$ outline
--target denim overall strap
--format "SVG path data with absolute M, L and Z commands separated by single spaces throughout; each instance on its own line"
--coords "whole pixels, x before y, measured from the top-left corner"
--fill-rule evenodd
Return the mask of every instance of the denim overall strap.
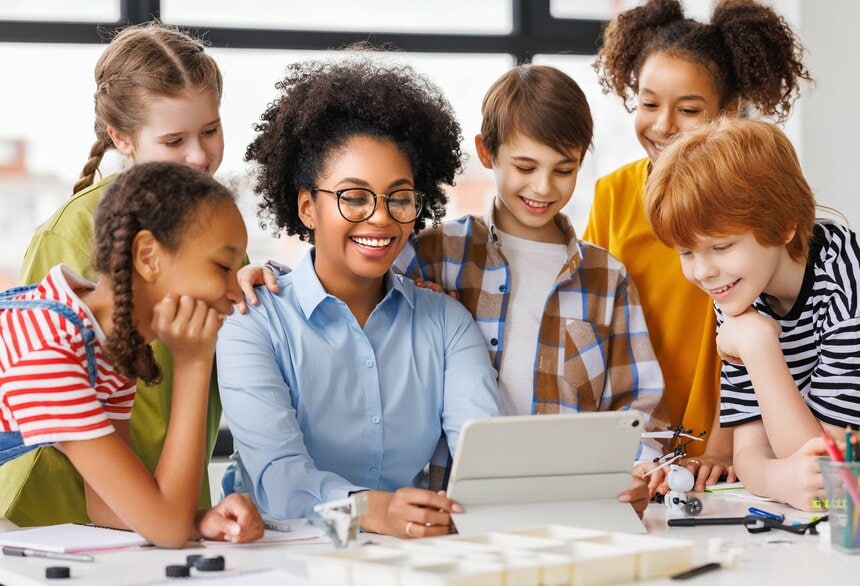
M 25 453 L 48 444 L 24 445 L 22 435 L 16 431 L 10 431 L 8 432 L 0 432 L 0 465 L 12 460 Z
M 87 368 L 90 386 L 94 387 L 96 382 L 97 364 L 94 351 L 95 333 L 92 329 L 84 327 L 82 320 L 70 307 L 55 300 L 27 299 L 15 299 L 13 298 L 35 289 L 37 285 L 30 285 L 8 289 L 0 293 L 0 310 L 7 309 L 48 309 L 61 315 L 74 324 L 80 331 L 85 344 L 87 360 Z M 50 444 L 25 445 L 21 434 L 15 430 L 7 432 L 0 432 L 0 465 L 13 459 L 29 451 Z
M 97 376 L 97 362 L 95 356 L 95 332 L 91 329 L 85 327 L 78 314 L 67 305 L 54 300 L 36 299 L 13 299 L 17 296 L 34 289 L 36 285 L 17 287 L 0 292 L 0 310 L 7 309 L 47 309 L 61 315 L 71 322 L 80 330 L 85 346 L 87 361 L 87 368 L 90 386 L 94 388 Z

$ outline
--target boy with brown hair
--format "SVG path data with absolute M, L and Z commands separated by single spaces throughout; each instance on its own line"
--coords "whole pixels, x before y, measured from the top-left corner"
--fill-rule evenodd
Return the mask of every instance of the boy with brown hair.
M 499 375 L 500 390 L 508 415 L 539 414 L 636 408 L 644 413 L 649 428 L 654 427 L 653 411 L 661 396 L 664 382 L 650 343 L 637 292 L 623 265 L 603 249 L 579 240 L 563 209 L 572 197 L 582 159 L 592 140 L 593 125 L 589 105 L 576 82 L 557 68 L 528 64 L 511 69 L 492 85 L 483 100 L 481 133 L 475 137 L 479 160 L 496 176 L 497 194 L 484 217 L 466 216 L 420 232 L 395 263 L 397 269 L 417 280 L 433 281 L 448 291 L 455 291 L 478 322 Z M 640 459 L 658 454 L 640 450 Z

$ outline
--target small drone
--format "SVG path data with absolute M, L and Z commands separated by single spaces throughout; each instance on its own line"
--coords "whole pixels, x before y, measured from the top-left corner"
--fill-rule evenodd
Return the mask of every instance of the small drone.
M 644 432 L 641 437 L 669 439 L 671 447 L 667 453 L 652 460 L 661 464 L 644 475 L 647 476 L 659 469 L 669 466 L 667 480 L 670 490 L 666 495 L 658 495 L 654 498 L 659 502 L 663 502 L 670 512 L 683 513 L 694 516 L 702 512 L 703 504 L 699 498 L 695 497 L 688 498 L 686 493 L 694 487 L 696 481 L 689 469 L 674 463 L 687 455 L 687 446 L 694 441 L 702 441 L 707 432 L 703 431 L 697 435 L 693 435 L 692 430 L 684 428 L 680 425 L 669 426 L 667 431 Z
M 337 548 L 343 548 L 356 539 L 361 516 L 368 512 L 368 500 L 366 491 L 361 491 L 353 494 L 346 498 L 327 502 L 314 506 L 314 511 L 320 516 L 310 518 L 309 521 L 324 532 L 330 538 Z

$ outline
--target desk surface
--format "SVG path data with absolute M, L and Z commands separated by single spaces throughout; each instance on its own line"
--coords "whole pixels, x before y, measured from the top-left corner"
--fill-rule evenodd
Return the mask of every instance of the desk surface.
M 829 549 L 829 544 L 822 545 L 819 536 L 799 536 L 780 531 L 751 535 L 741 526 L 667 527 L 665 519 L 665 509 L 662 505 L 650 504 L 644 520 L 650 534 L 694 541 L 696 546 L 695 561 L 697 565 L 708 561 L 708 539 L 722 537 L 725 546 L 743 547 L 744 556 L 737 569 L 723 569 L 695 578 L 695 586 L 750 584 L 754 583 L 758 586 L 782 586 L 807 583 L 844 584 L 855 582 L 860 573 L 860 555 L 849 555 Z M 290 584 L 305 585 L 303 554 L 331 550 L 331 545 L 250 544 L 241 546 L 219 545 L 179 550 L 139 549 L 96 554 L 96 562 L 70 562 L 32 558 L 14 558 L 0 555 L 0 582 L 6 586 L 20 586 L 45 583 L 44 568 L 55 565 L 68 565 L 72 570 L 72 583 L 92 585 L 142 584 L 159 584 L 165 582 L 165 565 L 184 563 L 186 555 L 200 552 L 221 554 L 225 557 L 227 570 L 212 577 L 228 574 L 248 578 L 245 574 L 266 569 L 275 569 L 289 575 Z M 705 509 L 702 516 L 742 516 L 753 502 L 728 496 L 706 494 L 703 498 Z M 267 580 L 266 574 L 262 573 L 252 581 L 255 586 L 284 583 L 284 573 Z M 769 503 L 761 507 L 776 512 L 784 512 L 790 520 L 797 512 L 787 507 Z M 649 586 L 676 584 L 680 582 L 666 579 L 634 583 Z M 362 540 L 379 542 L 391 539 L 373 535 L 363 535 Z M 191 578 L 190 583 L 201 583 L 203 576 Z M 214 584 L 225 585 L 231 581 L 218 579 Z

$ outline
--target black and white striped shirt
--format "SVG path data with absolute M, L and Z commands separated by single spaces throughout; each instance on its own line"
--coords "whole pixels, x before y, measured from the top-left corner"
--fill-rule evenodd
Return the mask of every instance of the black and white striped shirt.
M 799 296 L 791 310 L 784 316 L 776 316 L 761 296 L 752 305 L 757 311 L 776 320 L 781 326 L 780 342 L 784 357 L 795 382 L 805 401 L 817 419 L 837 426 L 860 425 L 860 315 L 858 281 L 860 277 L 860 246 L 855 232 L 838 224 L 820 219 L 815 226 L 810 248 L 810 262 L 807 266 Z M 746 367 L 723 362 L 721 373 L 721 426 L 730 427 L 757 420 L 762 416 Z M 718 325 L 724 322 L 723 314 L 716 308 Z

